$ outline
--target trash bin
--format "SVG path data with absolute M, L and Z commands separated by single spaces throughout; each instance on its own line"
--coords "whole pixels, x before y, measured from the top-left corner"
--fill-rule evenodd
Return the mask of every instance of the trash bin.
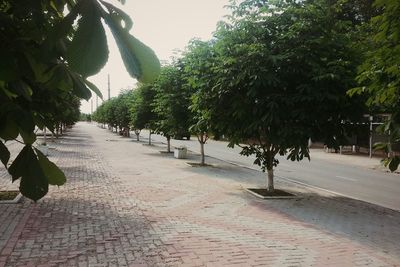
M 185 159 L 187 156 L 187 148 L 183 146 L 179 147 L 176 147 L 174 150 L 174 157 L 178 159 Z

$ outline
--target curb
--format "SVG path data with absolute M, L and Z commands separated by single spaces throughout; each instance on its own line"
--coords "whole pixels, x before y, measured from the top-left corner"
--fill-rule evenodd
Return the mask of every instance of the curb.
M 22 197 L 22 195 L 20 192 L 14 199 L 10 200 L 2 200 L 1 199 L 0 204 L 17 204 L 21 201 Z
M 242 189 L 250 194 L 251 194 L 259 198 L 264 199 L 301 199 L 301 197 L 296 195 L 290 196 L 264 196 L 250 190 L 250 189 L 242 187 Z

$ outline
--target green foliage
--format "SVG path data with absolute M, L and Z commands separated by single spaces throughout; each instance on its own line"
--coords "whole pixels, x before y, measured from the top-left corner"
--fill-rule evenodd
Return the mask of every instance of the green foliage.
M 119 47 L 126 49 L 121 53 L 130 74 L 140 80 L 149 81 L 156 78 L 159 70 L 159 61 L 151 50 L 129 34 L 132 22 L 123 11 L 104 1 L 96 0 L 41 0 L 35 1 L 13 0 L 2 0 L 0 6 L 0 138 L 6 141 L 21 136 L 26 145 L 17 158 L 23 165 L 14 162 L 9 169 L 15 179 L 21 177 L 21 192 L 26 196 L 36 201 L 47 193 L 49 183 L 60 184 L 58 168 L 41 159 L 45 165 L 40 165 L 31 146 L 36 140 L 34 132 L 35 126 L 41 129 L 61 129 L 61 125 L 72 124 L 79 119 L 79 111 L 80 99 L 90 99 L 93 91 L 101 97 L 100 91 L 95 85 L 86 80 L 88 76 L 96 74 L 106 63 L 108 56 L 108 48 L 104 29 L 101 21 L 104 20 L 110 26 Z M 0 147 L 0 158 L 6 169 L 10 155 L 2 140 Z M 18 173 L 17 167 L 27 169 L 22 173 Z M 133 63 L 138 71 L 131 71 Z M 55 177 L 46 177 L 47 174 Z
M 81 121 L 85 121 L 90 122 L 92 119 L 92 115 L 90 114 L 81 113 L 79 119 Z
M 137 39 L 129 34 L 129 31 L 132 24 L 123 13 L 121 10 L 117 9 L 109 4 L 105 5 L 111 15 L 103 17 L 109 26 L 116 41 L 125 66 L 130 75 L 138 78 L 138 81 L 146 83 L 154 81 L 157 77 L 160 70 L 160 64 L 156 56 L 152 50 Z M 126 27 L 121 27 L 123 23 Z M 106 2 L 102 1 L 103 5 Z
M 133 91 L 127 90 L 122 92 L 116 97 L 112 98 L 109 100 L 102 103 L 93 114 L 92 119 L 100 123 L 107 124 L 114 128 L 118 128 L 121 130 L 125 130 L 129 131 L 130 125 L 130 121 L 131 117 L 130 110 L 132 103 L 132 99 Z
M 9 168 L 9 172 L 12 176 L 13 182 L 21 178 L 20 186 L 20 190 L 23 195 L 35 201 L 38 200 L 47 194 L 49 184 L 53 184 L 62 185 L 65 181 L 65 177 L 63 173 L 43 155 L 35 149 L 38 156 L 35 153 L 31 145 L 26 145 L 13 162 Z
M 78 27 L 70 44 L 67 51 L 67 59 L 71 68 L 82 75 L 84 77 L 90 76 L 98 73 L 108 60 L 108 51 L 107 40 L 103 26 L 101 22 L 101 8 L 98 2 L 94 1 L 84 1 L 80 3 L 79 10 L 82 16 L 78 22 Z
M 163 67 L 159 77 L 155 83 L 154 86 L 156 93 L 153 105 L 154 111 L 157 115 L 156 125 L 155 131 L 163 135 L 168 138 L 176 135 L 181 136 L 187 134 L 192 123 L 192 115 L 189 108 L 191 101 L 191 97 L 192 93 L 189 87 L 185 86 L 184 71 L 182 62 L 177 62 Z
M 117 99 L 114 97 L 102 103 L 96 110 L 92 115 L 93 119 L 94 120 L 100 123 L 107 124 L 112 127 L 116 127 L 118 126 L 118 122 L 117 115 L 115 111 L 115 108 L 117 103 Z
M 335 8 L 324 1 L 264 1 L 248 0 L 238 5 L 232 4 L 233 14 L 229 23 L 220 23 L 211 48 L 198 42 L 193 48 L 203 60 L 188 60 L 195 63 L 190 81 L 193 86 L 199 88 L 193 99 L 193 108 L 200 112 L 201 117 L 211 124 L 211 128 L 227 136 L 231 146 L 245 142 L 241 155 L 256 155 L 255 164 L 261 165 L 263 171 L 273 169 L 278 163 L 276 154 L 285 155 L 291 160 L 309 159 L 308 138 L 326 141 L 329 146 L 338 146 L 348 132 L 346 122 L 355 121 L 361 117 L 363 110 L 358 99 L 349 99 L 346 94 L 347 88 L 354 86 L 357 52 L 351 45 L 350 35 L 346 33 L 349 22 L 338 20 Z
M 391 120 L 387 122 L 385 132 L 391 135 L 397 131 L 400 123 L 400 70 L 399 66 L 400 58 L 400 22 L 399 18 L 400 10 L 400 2 L 396 0 L 376 0 L 373 5 L 378 9 L 383 11 L 371 19 L 370 28 L 373 29 L 373 33 L 367 37 L 365 42 L 367 49 L 365 60 L 359 69 L 359 74 L 357 78 L 360 86 L 349 91 L 349 94 L 364 94 L 368 97 L 367 104 L 371 107 L 388 113 L 392 113 Z M 384 164 L 389 167 L 391 171 L 397 170 L 399 163 L 398 157 L 391 156 L 383 160 Z
M 191 97 L 191 104 L 190 109 L 193 114 L 193 123 L 190 128 L 190 131 L 195 134 L 200 135 L 204 134 L 208 135 L 212 133 L 211 113 L 208 111 L 210 110 L 207 94 L 214 85 L 215 83 L 215 76 L 214 69 L 216 65 L 215 53 L 212 42 L 205 42 L 198 40 L 192 40 L 189 45 L 185 54 L 182 60 L 184 65 L 185 77 L 187 86 L 190 87 L 193 94 Z
M 131 100 L 130 115 L 130 121 L 132 126 L 135 130 L 139 131 L 147 127 L 150 129 L 154 128 L 154 123 L 156 119 L 156 115 L 152 107 L 156 92 L 155 92 L 154 88 L 154 84 L 140 84 L 138 88 L 134 90 L 132 96 Z
M 66 182 L 66 178 L 64 174 L 55 164 L 48 160 L 48 158 L 44 155 L 38 149 L 34 149 L 37 155 L 40 167 L 41 167 L 42 171 L 48 182 L 48 184 L 61 186 L 62 185 Z
M 7 166 L 7 164 L 10 158 L 10 153 L 7 148 L 1 140 L 0 143 L 0 159 L 4 166 Z
M 130 125 L 130 115 L 131 99 L 130 95 L 132 94 L 132 91 L 124 91 L 118 95 L 117 100 L 116 98 L 115 111 L 117 120 L 116 124 L 121 128 L 119 129 L 129 129 Z

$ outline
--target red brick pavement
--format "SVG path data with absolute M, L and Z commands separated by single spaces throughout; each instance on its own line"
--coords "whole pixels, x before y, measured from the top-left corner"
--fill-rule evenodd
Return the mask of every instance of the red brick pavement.
M 156 147 L 150 148 L 128 139 L 123 139 L 92 125 L 78 124 L 68 135 L 59 142 L 51 157 L 67 174 L 68 184 L 59 188 L 52 188 L 49 195 L 34 206 L 27 201 L 10 210 L 10 206 L 0 205 L 0 214 L 6 211 L 10 213 L 8 224 L 17 220 L 15 227 L 8 227 L 7 241 L 0 243 L 0 266 L 218 266 L 400 266 L 399 245 L 400 214 L 392 211 L 376 212 L 376 208 L 366 204 L 309 194 L 305 199 L 269 201 L 258 200 L 242 191 L 234 176 L 253 175 L 248 171 L 217 163 L 217 168 L 192 168 L 185 165 L 184 161 L 173 159 L 171 155 L 159 154 Z M 361 210 L 371 218 L 367 222 L 362 214 L 354 215 L 355 210 Z M 347 220 L 341 215 L 354 214 Z M 363 233 L 358 233 L 355 229 L 361 229 Z M 331 211 L 325 214 L 324 209 Z

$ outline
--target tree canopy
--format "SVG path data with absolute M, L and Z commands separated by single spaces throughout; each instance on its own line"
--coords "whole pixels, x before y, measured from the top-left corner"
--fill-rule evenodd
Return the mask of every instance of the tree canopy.
M 347 97 L 346 91 L 353 86 L 356 69 L 354 62 L 356 52 L 351 48 L 349 36 L 345 32 L 346 23 L 332 19 L 336 11 L 324 1 L 277 2 L 281 5 L 264 4 L 259 8 L 260 1 L 246 1 L 241 5 L 233 8 L 233 17 L 230 22 L 220 24 L 216 34 L 215 48 L 218 55 L 218 63 L 214 70 L 216 81 L 214 87 L 209 87 L 206 94 L 209 111 L 215 118 L 216 127 L 228 137 L 231 145 L 247 143 L 243 148 L 242 155 L 256 154 L 256 163 L 264 170 L 271 171 L 278 163 L 276 154 L 285 155 L 292 160 L 300 160 L 305 157 L 309 158 L 308 139 L 321 140 L 331 146 L 338 145 L 341 140 L 345 138 L 346 130 L 346 122 L 355 121 L 362 115 L 362 109 L 357 110 L 358 104 Z
M 211 121 L 211 116 L 208 98 L 208 93 L 215 84 L 215 80 L 216 76 L 213 69 L 216 67 L 216 54 L 214 50 L 214 43 L 211 41 L 207 42 L 194 39 L 189 44 L 183 56 L 182 61 L 184 65 L 185 79 L 186 87 L 189 87 L 191 92 L 192 92 L 190 110 L 192 113 L 192 124 L 189 129 L 191 133 L 196 134 L 200 144 L 201 160 L 201 164 L 205 166 L 205 157 L 204 146 L 213 131 L 213 124 Z
M 360 86 L 350 90 L 350 94 L 360 93 L 368 97 L 367 104 L 371 107 L 387 113 L 391 114 L 390 120 L 384 125 L 383 129 L 390 137 L 390 142 L 380 147 L 384 147 L 388 153 L 391 151 L 391 143 L 400 143 L 400 42 L 400 21 L 399 17 L 400 11 L 400 2 L 395 0 L 376 0 L 373 5 L 382 12 L 373 17 L 370 22 L 370 26 L 372 30 L 372 34 L 367 36 L 365 59 L 359 68 L 358 82 Z M 389 155 L 384 161 L 385 165 L 389 167 L 391 171 L 396 170 L 400 164 L 400 156 Z
M 131 124 L 134 130 L 140 133 L 140 129 L 141 130 L 147 127 L 150 128 L 154 128 L 154 124 L 156 120 L 156 114 L 153 110 L 153 104 L 155 97 L 156 92 L 154 88 L 154 83 L 151 84 L 142 84 L 136 89 L 133 92 L 131 100 L 130 113 L 130 118 Z
M 184 65 L 179 61 L 163 67 L 159 77 L 154 84 L 154 86 L 156 93 L 153 105 L 154 110 L 157 115 L 156 127 L 155 130 L 168 138 L 174 136 L 184 136 L 188 134 L 192 116 L 189 109 L 190 103 L 191 92 L 188 87 L 185 86 L 184 71 Z
M 62 0 L 58 1 L 46 0 L 33 1 L 13 0 L 1 0 L 0 5 L 0 116 L 0 159 L 12 176 L 14 181 L 20 179 L 20 191 L 27 197 L 36 201 L 46 195 L 49 183 L 54 184 L 54 179 L 60 178 L 56 184 L 60 185 L 63 180 L 62 173 L 58 168 L 32 146 L 36 139 L 34 132 L 35 127 L 54 129 L 54 122 L 70 122 L 79 118 L 75 103 L 80 99 L 89 99 L 94 91 L 101 98 L 101 93 L 95 85 L 88 81 L 87 77 L 96 74 L 105 64 L 108 58 L 107 42 L 102 20 L 108 25 L 117 43 L 124 63 L 128 72 L 142 82 L 150 82 L 157 77 L 160 66 L 159 62 L 152 50 L 128 33 L 132 27 L 132 22 L 128 15 L 118 8 L 105 1 L 99 0 Z M 17 140 L 26 144 L 11 166 L 8 165 L 10 154 L 5 144 L 6 141 L 22 137 Z

